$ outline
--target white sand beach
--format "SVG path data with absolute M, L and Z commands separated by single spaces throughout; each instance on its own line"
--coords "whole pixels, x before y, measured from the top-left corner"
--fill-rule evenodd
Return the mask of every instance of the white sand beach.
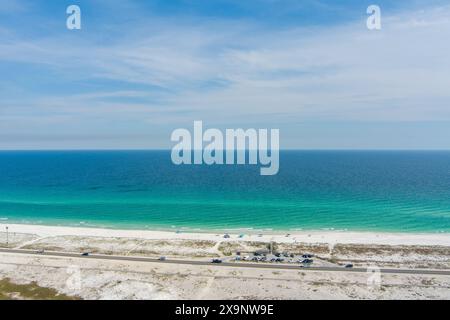
M 394 233 L 372 232 L 334 231 L 291 231 L 287 237 L 287 233 L 266 232 L 258 233 L 244 233 L 244 237 L 239 237 L 242 233 L 230 234 L 230 239 L 223 239 L 224 233 L 211 233 L 179 232 L 140 230 L 130 230 L 72 227 L 17 224 L 10 224 L 0 223 L 0 232 L 4 232 L 8 226 L 10 233 L 34 234 L 40 237 L 66 236 L 70 235 L 75 236 L 115 237 L 124 238 L 135 238 L 153 240 L 199 240 L 216 241 L 221 240 L 230 241 L 238 239 L 240 241 L 255 241 L 268 242 L 272 241 L 282 243 L 294 243 L 298 242 L 307 243 L 315 243 L 332 244 L 336 243 L 345 244 L 367 244 L 390 245 L 405 245 L 450 246 L 450 234 L 446 233 Z
M 0 278 L 20 284 L 36 283 L 43 287 L 55 289 L 64 294 L 85 299 L 368 299 L 450 299 L 450 275 L 402 274 L 380 274 L 380 284 L 375 289 L 366 282 L 372 274 L 336 271 L 330 272 L 301 269 L 296 261 L 289 261 L 289 254 L 297 257 L 306 253 L 314 255 L 314 266 L 341 268 L 350 263 L 359 268 L 390 268 L 440 270 L 450 270 L 450 236 L 446 234 L 415 234 L 360 232 L 314 231 L 300 231 L 290 234 L 282 233 L 246 234 L 200 233 L 136 230 L 121 230 L 51 226 L 10 224 L 2 223 L 0 227 L 0 247 L 7 250 L 0 253 Z M 215 257 L 233 263 L 239 251 L 242 257 L 269 248 L 283 253 L 288 257 L 285 262 L 271 265 L 297 265 L 297 270 L 256 268 L 251 260 L 245 267 L 216 266 L 210 263 Z M 98 255 L 155 258 L 164 256 L 175 262 L 169 263 L 83 259 L 81 253 L 85 252 Z M 42 256 L 38 252 L 57 252 L 76 253 L 75 257 Z M 70 285 L 74 270 L 78 270 L 81 285 L 75 288 Z M 178 259 L 182 260 L 208 262 L 202 265 L 188 265 L 176 263 Z M 10 252 L 10 249 L 29 250 L 25 253 Z M 272 262 L 258 262 L 268 264 Z

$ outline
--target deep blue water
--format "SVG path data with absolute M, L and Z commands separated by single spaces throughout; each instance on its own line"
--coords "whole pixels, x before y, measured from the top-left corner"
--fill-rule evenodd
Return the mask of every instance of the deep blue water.
M 388 151 L 282 151 L 280 155 L 280 173 L 275 176 L 260 176 L 259 166 L 176 166 L 172 164 L 169 151 L 108 151 L 20 152 L 0 152 L 0 219 L 6 222 L 94 226 L 122 228 L 155 228 L 226 229 L 245 228 L 283 230 L 296 229 L 334 229 L 418 232 L 450 232 L 450 152 Z

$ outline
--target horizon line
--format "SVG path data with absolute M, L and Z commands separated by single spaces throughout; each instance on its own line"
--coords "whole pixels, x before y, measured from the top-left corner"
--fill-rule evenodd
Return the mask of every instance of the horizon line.
M 80 148 L 78 149 L 0 149 L 0 152 L 65 152 L 88 151 L 170 151 L 173 149 L 155 148 L 101 148 L 97 149 L 93 148 Z M 350 148 L 285 148 L 283 149 L 279 149 L 279 151 L 426 151 L 430 152 L 437 151 L 450 151 L 450 149 L 435 149 L 413 148 L 404 149 L 398 148 L 357 148 L 354 149 Z M 257 151 L 259 150 L 240 149 L 235 151 Z M 223 151 L 227 151 L 229 149 L 223 149 Z M 191 152 L 196 151 L 194 148 Z M 203 151 L 203 149 L 199 149 L 199 151 Z

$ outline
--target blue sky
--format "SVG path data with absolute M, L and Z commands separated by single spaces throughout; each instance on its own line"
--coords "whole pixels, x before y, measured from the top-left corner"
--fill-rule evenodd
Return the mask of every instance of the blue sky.
M 450 149 L 450 43 L 450 6 L 447 1 L 281 0 L 186 0 L 134 1 L 90 0 L 83 1 L 3 0 L 0 9 L 0 149 L 102 149 L 171 148 L 170 133 L 180 127 L 191 128 L 194 120 L 203 120 L 206 127 L 231 128 L 280 128 L 282 148 L 334 149 Z M 382 31 L 369 31 L 366 27 L 366 7 L 375 3 L 382 8 Z M 66 27 L 66 8 L 72 4 L 80 5 L 82 12 L 82 30 L 69 31 Z

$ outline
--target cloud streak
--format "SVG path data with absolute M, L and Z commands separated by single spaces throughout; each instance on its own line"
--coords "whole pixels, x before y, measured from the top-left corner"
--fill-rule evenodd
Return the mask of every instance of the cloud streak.
M 147 124 L 161 125 L 168 130 L 200 118 L 211 125 L 233 127 L 237 125 L 284 126 L 291 127 L 303 122 L 366 122 L 370 121 L 393 122 L 450 121 L 450 77 L 449 43 L 445 39 L 450 38 L 450 6 L 441 6 L 383 16 L 383 31 L 369 32 L 365 27 L 365 16 L 345 24 L 321 26 L 268 27 L 254 21 L 238 19 L 181 19 L 176 25 L 158 17 L 148 17 L 148 24 L 140 21 L 126 29 L 111 28 L 116 35 L 115 41 L 101 41 L 101 35 L 86 32 L 78 34 L 64 32 L 55 36 L 30 39 L 8 31 L 0 46 L 0 64 L 36 65 L 44 70 L 43 76 L 51 87 L 52 81 L 65 84 L 69 93 L 47 90 L 41 92 L 25 93 L 29 83 L 17 80 L 17 91 L 23 90 L 24 96 L 8 95 L 9 89 L 0 90 L 5 95 L 0 105 L 0 132 L 10 133 L 15 124 L 28 123 L 30 129 L 45 133 L 44 125 L 50 117 L 56 132 L 71 123 L 71 127 L 95 126 L 97 121 L 103 124 L 124 123 L 118 130 L 126 135 L 133 123 L 144 131 Z M 102 134 L 112 133 L 101 125 Z

